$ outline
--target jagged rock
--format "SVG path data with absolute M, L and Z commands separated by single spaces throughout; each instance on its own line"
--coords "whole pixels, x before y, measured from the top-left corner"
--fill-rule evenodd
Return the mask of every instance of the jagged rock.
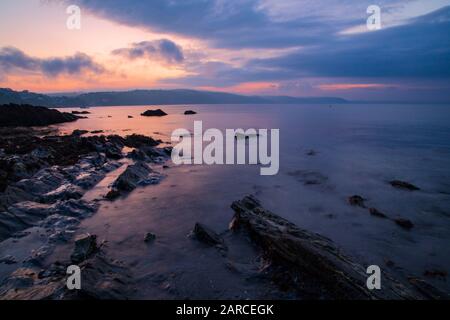
M 5 256 L 1 258 L 0 259 L 0 264 L 8 264 L 8 265 L 12 264 L 16 264 L 17 262 L 16 258 L 10 255 L 6 255 L 8 256 Z
M 359 206 L 365 208 L 366 208 L 365 203 L 364 203 L 366 199 L 358 195 L 354 195 L 348 198 L 348 200 L 349 204 L 353 206 Z
M 410 183 L 398 180 L 393 180 L 389 182 L 393 187 L 397 188 L 412 191 L 416 191 L 421 189 Z
M 111 300 L 125 300 L 130 298 L 132 293 L 132 283 L 130 272 L 124 265 L 110 259 L 102 251 L 97 251 L 92 257 L 84 261 L 79 264 L 82 276 L 82 283 L 81 290 L 68 290 L 66 286 L 67 275 L 66 272 L 68 265 L 57 263 L 50 265 L 46 270 L 37 270 L 29 268 L 22 268 L 17 270 L 6 279 L 0 286 L 0 300 L 78 300 L 82 299 Z
M 158 117 L 165 116 L 168 114 L 166 113 L 160 109 L 156 109 L 158 110 L 148 110 L 142 113 L 141 116 L 154 117 Z
M 67 183 L 62 185 L 56 189 L 43 195 L 40 197 L 40 201 L 44 203 L 53 203 L 57 201 L 63 200 L 76 199 L 81 199 L 84 193 L 84 191 L 79 187 L 70 183 Z
M 200 223 L 196 223 L 192 232 L 192 237 L 199 241 L 211 246 L 215 246 L 223 248 L 225 248 L 225 245 L 223 240 L 218 234 L 208 227 Z
M 368 290 L 366 286 L 367 275 L 364 267 L 354 262 L 350 257 L 345 255 L 331 240 L 319 235 L 300 228 L 288 221 L 263 208 L 258 200 L 252 196 L 247 196 L 241 200 L 233 202 L 232 207 L 235 213 L 232 225 L 232 230 L 239 228 L 248 232 L 251 237 L 263 250 L 266 258 L 270 260 L 272 266 L 283 269 L 283 285 L 304 294 L 309 287 L 304 283 L 311 281 L 319 298 L 338 299 L 416 299 L 420 297 L 414 291 L 395 280 L 387 273 L 383 272 L 383 290 Z M 273 276 L 281 276 L 280 271 Z
M 97 210 L 98 206 L 97 204 L 91 204 L 81 200 L 74 200 L 73 199 L 66 201 L 60 201 L 52 205 L 33 202 L 30 201 L 17 203 L 8 208 L 8 212 L 0 212 L 0 242 L 10 237 L 15 233 L 36 225 L 49 216 L 54 215 L 76 217 L 80 217 L 84 218 L 90 215 Z
M 79 236 L 75 240 L 75 246 L 73 251 L 71 255 L 71 261 L 77 264 L 82 262 L 87 259 L 98 249 L 96 239 L 97 241 L 97 235 L 84 234 Z
M 414 226 L 414 224 L 409 220 L 401 218 L 397 218 L 393 220 L 395 221 L 394 222 L 401 227 L 407 230 L 409 230 L 413 228 Z
M 188 110 L 184 112 L 184 115 L 194 115 L 198 113 L 192 110 Z
M 128 166 L 126 170 L 121 174 L 113 184 L 113 188 L 117 189 L 117 190 L 129 192 L 135 189 L 139 185 L 145 184 L 148 179 L 149 174 L 153 171 L 148 165 L 143 162 L 139 162 Z
M 443 292 L 429 284 L 429 283 L 421 279 L 415 278 L 409 278 L 409 282 L 427 299 L 438 300 L 448 300 L 450 299 L 450 295 L 447 293 Z
M 62 113 L 55 109 L 49 109 L 45 107 L 26 105 L 9 104 L 0 106 L 2 111 L 0 114 L 0 127 L 14 127 L 21 126 L 25 127 L 34 126 L 45 126 L 53 124 L 76 121 L 79 117 L 68 113 Z

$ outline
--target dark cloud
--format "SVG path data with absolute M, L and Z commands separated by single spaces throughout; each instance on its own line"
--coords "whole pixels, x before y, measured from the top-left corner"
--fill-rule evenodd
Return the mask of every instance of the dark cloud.
M 306 48 L 284 56 L 275 58 L 254 60 L 249 63 L 248 68 L 269 68 L 281 77 L 291 77 L 293 73 L 301 77 L 382 77 L 387 78 L 394 77 L 450 78 L 450 39 L 449 35 L 450 25 L 450 7 L 446 7 L 429 14 L 412 20 L 404 25 L 360 34 L 337 37 L 330 41 L 325 41 L 320 45 Z
M 101 73 L 104 71 L 103 67 L 93 61 L 93 59 L 87 55 L 82 53 L 77 53 L 73 56 L 58 58 L 60 57 L 43 59 L 30 56 L 18 49 L 13 47 L 5 47 L 0 49 L 0 70 L 6 73 L 10 71 L 19 70 L 42 73 L 47 76 L 57 76 L 61 74 L 67 74 L 71 75 L 80 74 L 86 71 Z
M 116 55 L 120 55 L 130 59 L 144 58 L 151 59 L 161 60 L 170 64 L 175 63 L 182 63 L 184 59 L 183 51 L 181 47 L 172 41 L 167 39 L 159 39 L 161 40 L 146 41 L 135 43 L 129 48 L 122 48 L 114 50 L 112 53 Z
M 365 17 L 365 7 L 359 13 L 359 19 L 348 20 L 331 18 L 326 20 L 320 15 L 314 16 L 302 15 L 300 19 L 281 20 L 272 18 L 269 13 L 261 4 L 261 0 L 244 0 L 236 1 L 214 0 L 154 0 L 150 1 L 132 0 L 125 1 L 119 0 L 69 0 L 92 12 L 105 18 L 117 21 L 127 25 L 144 27 L 156 32 L 171 33 L 208 40 L 214 46 L 224 48 L 270 48 L 289 47 L 315 43 L 322 37 L 329 37 L 342 28 L 351 26 L 358 20 Z M 307 7 L 303 11 L 307 13 Z

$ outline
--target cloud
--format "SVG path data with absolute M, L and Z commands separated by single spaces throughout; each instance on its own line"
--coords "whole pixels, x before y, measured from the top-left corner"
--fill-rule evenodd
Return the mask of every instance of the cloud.
M 50 77 L 54 77 L 63 74 L 76 75 L 88 71 L 96 73 L 100 73 L 104 72 L 104 68 L 100 65 L 94 62 L 92 58 L 83 53 L 77 53 L 72 56 L 64 57 L 58 57 L 42 59 L 30 56 L 18 49 L 13 47 L 4 47 L 0 49 L 0 68 L 4 73 L 8 73 L 12 71 L 20 70 L 30 72 L 38 72 Z
M 274 76 L 290 78 L 294 72 L 298 77 L 336 77 L 399 78 L 403 77 L 418 78 L 450 78 L 450 39 L 447 34 L 450 29 L 450 7 L 446 7 L 429 14 L 413 19 L 406 24 L 373 32 L 343 36 L 324 42 L 320 45 L 302 49 L 286 55 L 269 59 L 256 59 L 248 63 L 247 68 L 263 68 L 273 70 Z
M 172 41 L 167 39 L 162 39 L 158 40 L 150 41 L 145 41 L 137 43 L 132 44 L 131 48 L 122 48 L 114 50 L 111 54 L 122 56 L 132 60 L 140 58 L 154 59 L 158 60 L 163 61 L 170 64 L 177 63 L 182 63 L 184 60 L 184 56 L 182 48 L 178 45 Z

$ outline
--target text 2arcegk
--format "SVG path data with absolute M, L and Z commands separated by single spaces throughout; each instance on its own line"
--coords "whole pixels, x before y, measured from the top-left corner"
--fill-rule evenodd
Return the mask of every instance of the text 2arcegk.
M 215 309 L 211 307 L 207 307 L 197 306 L 193 307 L 183 304 L 183 306 L 177 307 L 177 315 L 201 315 L 205 318 L 209 316 L 212 312 L 213 313 L 224 315 L 273 315 L 273 305 L 220 305 L 220 309 Z

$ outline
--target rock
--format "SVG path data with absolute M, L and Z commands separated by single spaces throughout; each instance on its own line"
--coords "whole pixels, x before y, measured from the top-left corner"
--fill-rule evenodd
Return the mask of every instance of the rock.
M 17 261 L 13 256 L 9 255 L 5 256 L 1 258 L 0 259 L 0 264 L 8 264 L 6 265 L 16 264 L 17 262 Z
M 369 211 L 371 215 L 381 218 L 387 218 L 387 216 L 386 215 L 375 208 L 369 208 Z
M 184 115 L 194 115 L 198 113 L 192 110 L 188 110 L 184 112 Z
M 81 115 L 90 114 L 90 112 L 88 111 L 72 111 L 71 113 L 75 115 Z
M 395 221 L 394 222 L 401 227 L 407 230 L 409 230 L 413 228 L 414 226 L 414 224 L 409 220 L 401 218 L 397 218 L 393 220 Z
M 416 191 L 421 189 L 419 188 L 414 185 L 410 183 L 398 180 L 393 180 L 388 183 L 392 186 L 396 188 L 412 191 Z
M 306 154 L 308 156 L 313 156 L 317 155 L 317 152 L 316 151 L 311 149 L 312 150 L 307 151 Z
M 119 190 L 115 189 L 111 189 L 105 196 L 106 199 L 110 200 L 114 200 L 121 196 L 121 192 Z
M 450 299 L 450 295 L 447 293 L 441 291 L 431 285 L 427 282 L 421 279 L 411 277 L 411 278 L 408 279 L 411 284 L 423 295 L 425 299 L 432 300 L 448 300 Z
M 146 146 L 154 147 L 155 146 L 159 145 L 160 142 L 153 139 L 153 138 L 137 134 L 133 134 L 125 137 L 124 142 L 124 143 L 127 147 L 134 148 L 140 148 Z
M 437 270 L 433 269 L 435 270 L 427 270 L 424 272 L 424 276 L 434 278 L 440 278 L 444 280 L 446 279 L 448 275 L 447 271 L 441 270 Z
M 318 172 L 301 170 L 297 170 L 297 171 L 288 172 L 288 175 L 295 177 L 297 181 L 302 183 L 305 185 L 320 185 L 325 183 L 329 180 L 328 179 L 327 177 Z
M 22 126 L 26 127 L 35 126 L 45 126 L 53 124 L 76 121 L 79 117 L 68 113 L 62 113 L 55 109 L 49 109 L 45 107 L 26 105 L 9 104 L 0 106 L 1 111 L 0 116 L 0 127 L 13 127 Z
M 128 116 L 129 119 L 134 118 L 133 116 L 129 115 Z
M 143 184 L 147 179 L 149 175 L 153 170 L 149 166 L 143 162 L 139 162 L 128 166 L 126 170 L 119 176 L 113 184 L 113 187 L 117 189 L 117 190 L 129 192 L 135 189 L 138 185 Z
M 147 233 L 144 239 L 144 241 L 148 243 L 148 242 L 152 242 L 156 239 L 156 235 L 150 232 L 148 233 Z
M 89 258 L 97 249 L 97 236 L 88 234 L 84 234 L 78 236 L 75 240 L 75 247 L 71 255 L 71 261 L 76 264 L 80 263 Z
M 56 189 L 43 195 L 40 197 L 40 201 L 44 203 L 53 203 L 57 201 L 73 199 L 81 199 L 84 193 L 84 191 L 79 187 L 70 183 L 67 183 L 62 185 Z
M 94 130 L 89 133 L 94 134 L 100 134 L 105 132 L 102 130 Z
M 166 113 L 160 109 L 156 109 L 158 110 L 148 110 L 141 114 L 141 116 L 154 117 L 160 117 L 165 116 L 168 114 Z
M 367 278 L 366 267 L 355 262 L 348 256 L 329 239 L 317 234 L 300 228 L 290 222 L 263 208 L 258 200 L 252 196 L 247 196 L 241 200 L 233 202 L 231 207 L 236 212 L 233 219 L 232 230 L 240 230 L 248 233 L 253 241 L 263 250 L 264 256 L 275 270 L 273 276 L 284 288 L 297 291 L 304 295 L 310 291 L 315 296 L 325 299 L 355 299 L 359 300 L 386 299 L 416 299 L 420 297 L 414 291 L 395 280 L 387 273 L 383 271 L 383 290 L 368 290 L 366 284 Z
M 366 208 L 365 203 L 364 203 L 366 199 L 358 195 L 354 195 L 348 198 L 348 200 L 349 204 L 353 206 L 359 206 L 363 208 Z
M 225 245 L 223 239 L 216 233 L 213 230 L 206 226 L 200 223 L 196 223 L 196 224 L 192 232 L 192 236 L 197 240 L 211 246 L 216 246 L 221 248 L 225 248 Z

